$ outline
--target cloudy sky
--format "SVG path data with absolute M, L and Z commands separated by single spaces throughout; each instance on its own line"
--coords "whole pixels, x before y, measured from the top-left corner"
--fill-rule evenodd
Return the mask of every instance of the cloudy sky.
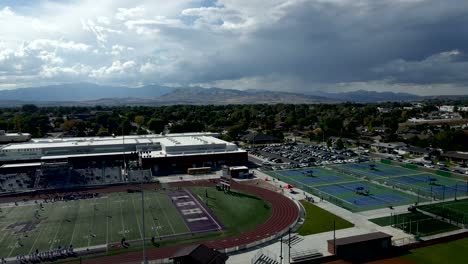
M 319 90 L 333 92 L 363 89 L 381 91 L 410 92 L 422 95 L 445 94 L 468 94 L 468 1 L 464 0 L 200 0 L 85 0 L 81 1 L 69 0 L 0 0 L 0 90 L 61 83 L 88 82 L 111 85 L 139 86 L 149 84 L 214 87 L 241 89 L 263 89 L 308 92 Z

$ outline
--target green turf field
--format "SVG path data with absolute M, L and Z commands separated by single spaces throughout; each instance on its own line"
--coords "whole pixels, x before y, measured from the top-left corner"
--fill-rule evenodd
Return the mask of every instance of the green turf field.
M 190 189 L 197 194 L 199 198 L 205 202 L 218 218 L 218 219 L 228 228 L 219 235 L 230 235 L 252 229 L 266 221 L 271 216 L 271 208 L 268 203 L 255 196 L 232 189 L 230 193 L 225 193 L 221 191 L 210 191 L 209 194 L 208 202 L 206 202 L 206 198 L 204 197 L 206 188 L 202 187 L 196 187 Z M 252 217 L 254 211 L 256 217 Z
M 462 239 L 449 242 L 416 249 L 412 250 L 407 254 L 401 257 L 419 264 L 438 264 L 442 263 L 447 264 L 455 264 L 466 263 L 468 256 L 468 238 L 464 238 L 466 239 Z
M 460 200 L 438 203 L 430 204 L 417 207 L 418 209 L 449 219 L 455 222 L 467 225 L 468 223 L 468 199 L 464 199 Z
M 428 236 L 455 230 L 460 229 L 459 227 L 431 217 L 418 212 L 412 212 L 408 213 L 384 217 L 372 219 L 369 220 L 381 226 L 388 226 L 392 225 L 405 231 L 406 232 L 421 236 Z
M 335 220 L 335 226 L 336 230 L 342 229 L 349 228 L 355 225 L 329 212 L 306 201 L 302 200 L 301 203 L 304 207 L 306 211 L 306 218 L 304 224 L 298 229 L 297 233 L 303 236 L 325 232 L 333 230 L 333 223 Z
M 44 210 L 35 204 L 6 207 L 4 204 L 0 214 L 0 257 L 13 257 L 19 254 L 26 254 L 37 249 L 41 251 L 72 244 L 76 248 L 119 242 L 124 235 L 127 241 L 142 239 L 141 193 L 112 193 L 104 194 L 98 198 L 64 202 L 44 203 Z M 266 202 L 256 197 L 237 192 L 226 194 L 213 188 L 209 192 L 208 206 L 227 229 L 223 231 L 197 235 L 190 239 L 165 239 L 159 245 L 165 245 L 230 235 L 253 228 L 267 220 L 271 213 L 271 208 Z M 190 232 L 183 219 L 166 194 L 160 191 L 145 191 L 145 216 L 146 238 L 170 236 Z M 35 210 L 39 210 L 39 217 L 40 221 L 31 231 L 24 233 L 16 233 L 22 226 L 11 228 L 11 224 L 32 221 L 38 220 L 35 216 Z M 205 197 L 205 188 L 196 188 L 190 188 L 200 199 Z M 127 250 L 135 250 L 138 244 Z M 255 212 L 256 217 L 252 218 L 252 212 Z
M 5 249 L 0 251 L 0 257 L 8 257 L 31 252 L 36 249 L 43 250 L 51 249 L 61 245 L 72 245 L 76 248 L 119 242 L 123 236 L 128 240 L 142 239 L 141 194 L 113 193 L 99 198 L 65 202 L 44 203 L 44 210 L 39 209 L 38 205 L 21 205 L 2 209 L 0 216 L 0 248 Z M 147 238 L 153 235 L 160 236 L 165 236 L 189 232 L 182 218 L 165 193 L 153 191 L 145 191 L 145 222 Z M 14 234 L 22 227 L 8 228 L 13 223 L 38 220 L 34 217 L 35 210 L 39 210 L 40 222 L 30 232 Z

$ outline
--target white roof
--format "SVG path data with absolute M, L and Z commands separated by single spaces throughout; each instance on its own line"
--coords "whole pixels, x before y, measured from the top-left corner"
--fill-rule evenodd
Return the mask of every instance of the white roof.
M 211 155 L 215 154 L 236 153 L 244 153 L 247 151 L 240 149 L 236 149 L 238 150 L 225 151 L 227 150 L 213 151 L 195 152 L 189 153 L 191 152 L 185 152 L 167 153 L 164 151 L 151 151 L 150 153 L 140 154 L 141 158 L 145 159 L 146 158 L 150 158 L 171 157 L 189 156 L 200 155 Z
M 244 166 L 234 166 L 230 167 L 230 170 L 248 170 L 248 167 Z
M 29 142 L 16 144 L 11 144 L 1 147 L 0 148 L 5 150 L 26 149 L 62 148 L 82 146 L 93 146 L 116 145 L 134 145 L 159 144 L 167 146 L 188 145 L 198 145 L 220 143 L 226 143 L 226 142 L 213 137 L 216 133 L 185 133 L 183 134 L 153 135 L 148 135 L 108 137 L 93 137 L 71 138 L 45 138 L 33 139 Z
M 0 167 L 1 168 L 9 168 L 26 167 L 36 167 L 41 165 L 41 163 L 40 162 L 36 162 L 34 163 L 26 163 L 10 164 L 5 164 L 1 166 Z

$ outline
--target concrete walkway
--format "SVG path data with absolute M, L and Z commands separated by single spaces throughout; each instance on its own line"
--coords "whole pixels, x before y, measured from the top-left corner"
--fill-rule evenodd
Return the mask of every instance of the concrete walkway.
M 313 197 L 315 201 L 315 205 L 349 221 L 355 225 L 354 227 L 336 231 L 336 238 L 340 238 L 345 237 L 370 233 L 380 231 L 392 235 L 394 240 L 401 241 L 413 241 L 413 235 L 405 233 L 401 230 L 390 227 L 383 227 L 369 221 L 367 219 L 385 216 L 390 216 L 391 213 L 400 213 L 407 212 L 408 206 L 398 206 L 393 209 L 385 208 L 376 210 L 354 213 L 326 201 L 320 201 L 320 197 L 317 197 L 309 193 L 305 192 L 308 197 Z M 327 248 L 327 240 L 333 239 L 333 231 L 302 237 L 303 240 L 293 245 L 291 251 L 300 250 L 312 249 L 316 250 L 324 255 L 330 255 Z M 243 252 L 230 256 L 227 263 L 236 264 L 250 263 L 251 260 L 261 248 L 256 248 L 247 252 Z M 260 179 L 267 180 L 272 184 L 279 186 L 287 185 L 287 183 L 274 179 L 270 176 L 259 170 L 255 170 L 255 175 Z M 281 246 L 279 240 L 262 248 L 275 254 L 279 258 Z M 304 191 L 299 190 L 294 193 L 285 190 L 284 194 L 295 200 L 301 200 L 305 198 Z M 283 243 L 283 263 L 287 263 L 288 253 L 288 246 Z

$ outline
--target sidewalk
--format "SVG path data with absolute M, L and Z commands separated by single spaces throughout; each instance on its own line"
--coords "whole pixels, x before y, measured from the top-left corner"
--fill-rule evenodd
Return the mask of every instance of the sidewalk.
M 313 197 L 316 202 L 313 204 L 351 222 L 356 226 L 336 231 L 336 238 L 339 238 L 376 232 L 380 231 L 393 236 L 393 239 L 412 239 L 413 236 L 405 233 L 401 230 L 390 227 L 383 227 L 368 221 L 368 219 L 383 216 L 388 216 L 392 213 L 407 211 L 407 206 L 400 206 L 393 209 L 386 208 L 370 211 L 354 213 L 326 201 L 320 201 L 320 197 L 315 196 L 309 193 L 305 192 L 308 197 Z M 330 254 L 327 247 L 327 240 L 333 239 L 333 231 L 326 232 L 302 237 L 303 240 L 293 245 L 291 251 L 297 250 L 314 249 L 326 256 Z M 249 263 L 255 255 L 261 248 L 256 248 L 249 251 L 230 256 L 227 263 L 232 264 L 236 264 Z M 279 186 L 288 185 L 285 182 L 279 181 L 259 170 L 255 170 L 255 174 L 258 178 L 263 180 L 267 179 L 272 184 Z M 283 194 L 294 200 L 301 200 L 305 198 L 304 191 L 298 190 L 294 193 L 285 190 Z M 264 247 L 267 250 L 274 253 L 279 257 L 280 247 L 280 242 L 278 241 Z M 288 250 L 287 245 L 283 245 L 283 262 L 287 264 Z

